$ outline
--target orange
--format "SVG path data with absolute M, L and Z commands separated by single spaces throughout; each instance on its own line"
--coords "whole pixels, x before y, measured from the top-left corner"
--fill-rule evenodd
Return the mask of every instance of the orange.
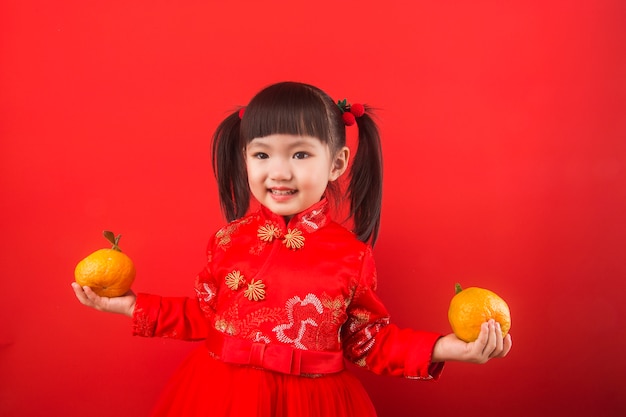
M 504 337 L 509 332 L 511 325 L 511 320 L 509 307 L 503 299 L 493 292 L 486 289 L 475 287 L 470 287 L 463 290 L 458 282 L 456 285 L 456 294 L 451 301 L 448 313 L 448 318 L 454 333 L 460 339 L 466 342 L 471 342 L 476 340 L 480 332 L 481 324 L 493 318 L 500 325 Z
M 109 249 L 101 249 L 97 250 L 86 257 L 77 264 L 75 270 L 75 279 L 78 284 L 82 286 L 89 286 L 94 292 L 100 296 L 109 297 L 115 297 L 120 296 L 128 292 L 134 280 L 136 272 L 133 262 L 126 254 L 122 253 L 118 245 L 121 236 L 114 237 L 112 232 L 105 231 L 103 234 L 114 246 Z

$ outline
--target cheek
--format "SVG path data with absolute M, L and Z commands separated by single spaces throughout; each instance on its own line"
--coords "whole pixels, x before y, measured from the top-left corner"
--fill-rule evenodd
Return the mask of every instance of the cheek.
M 255 169 L 255 161 L 252 159 L 250 159 L 249 158 L 245 160 L 245 167 L 248 178 L 251 179 L 255 177 L 255 171 L 258 174 L 259 171 L 257 166 Z
M 315 170 L 309 171 L 300 177 L 300 181 L 302 186 L 313 189 L 325 189 L 328 183 L 329 176 L 329 172 L 322 169 Z
M 257 160 L 253 160 L 246 163 L 247 180 L 250 188 L 253 189 L 261 187 L 261 188 L 265 188 L 266 174 L 265 169 L 261 163 Z

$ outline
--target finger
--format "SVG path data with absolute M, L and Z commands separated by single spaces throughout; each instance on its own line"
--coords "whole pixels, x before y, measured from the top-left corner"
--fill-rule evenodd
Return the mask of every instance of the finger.
M 483 354 L 486 358 L 490 358 L 496 348 L 497 341 L 495 320 L 492 319 L 488 321 L 488 331 L 487 333 L 488 337 L 487 341 L 483 350 Z
M 499 356 L 501 357 L 505 357 L 510 351 L 512 347 L 512 337 L 510 334 L 506 334 L 508 335 L 504 338 L 503 345 L 503 350 L 501 355 Z
M 84 291 L 82 287 L 77 283 L 72 281 L 71 285 L 78 300 L 83 304 L 89 306 L 91 305 L 91 303 Z
M 70 284 L 73 290 L 77 295 L 82 292 L 82 289 L 79 284 L 75 282 L 71 282 L 71 284 Z
M 108 311 L 110 302 L 110 298 L 106 297 L 100 296 L 88 286 L 83 287 L 84 292 L 89 300 L 90 301 L 89 305 L 98 310 L 103 311 Z
M 101 301 L 101 297 L 96 294 L 90 287 L 84 285 L 83 290 L 86 296 L 89 300 L 95 304 L 97 304 Z
M 488 342 L 489 334 L 489 330 L 487 321 L 481 324 L 481 326 L 480 331 L 478 336 L 474 343 L 475 348 L 480 352 L 484 351 L 485 348 Z
M 472 349 L 468 352 L 472 358 L 469 358 L 470 362 L 483 363 L 488 360 L 488 355 L 485 355 L 489 341 L 489 322 L 485 322 L 481 324 L 480 332 L 477 339 L 472 343 L 470 345 Z
M 491 353 L 490 357 L 499 357 L 501 354 L 503 350 L 503 346 L 504 344 L 502 332 L 500 323 L 496 321 L 495 326 L 495 341 L 496 343 L 494 351 Z
M 88 286 L 83 286 L 82 288 L 85 294 L 90 298 L 95 294 L 92 289 Z

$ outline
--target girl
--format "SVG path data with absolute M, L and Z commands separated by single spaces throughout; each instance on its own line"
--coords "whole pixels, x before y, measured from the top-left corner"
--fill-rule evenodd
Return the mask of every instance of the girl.
M 357 378 L 344 369 L 344 359 L 380 374 L 427 380 L 439 378 L 445 360 L 484 363 L 492 358 L 504 357 L 511 348 L 511 336 L 503 337 L 497 322 L 484 323 L 478 340 L 467 344 L 453 336 L 406 329 L 390 324 L 387 311 L 375 293 L 377 277 L 372 252 L 379 228 L 382 187 L 382 161 L 378 130 L 367 107 L 342 101 L 337 104 L 319 88 L 300 83 L 286 82 L 267 87 L 253 98 L 248 106 L 228 116 L 218 127 L 213 141 L 213 169 L 217 179 L 221 206 L 230 223 L 213 235 L 207 251 L 207 264 L 195 280 L 195 298 L 171 298 L 131 293 L 115 298 L 99 297 L 87 287 L 72 284 L 79 302 L 99 310 L 125 314 L 132 318 L 134 335 L 206 341 L 178 369 L 155 408 L 153 416 L 376 416 L 372 403 Z M 346 126 L 356 121 L 358 128 L 358 145 L 345 191 L 338 181 L 347 170 L 351 152 L 346 145 Z M 333 209 L 339 209 L 344 195 L 348 195 L 352 232 L 330 219 Z M 256 210 L 250 210 L 251 197 L 261 205 Z

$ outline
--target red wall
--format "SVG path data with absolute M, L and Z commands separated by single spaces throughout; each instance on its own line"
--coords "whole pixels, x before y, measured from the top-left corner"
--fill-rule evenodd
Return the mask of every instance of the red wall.
M 69 285 L 76 261 L 106 243 L 100 235 L 104 228 L 123 234 L 122 245 L 138 266 L 135 290 L 172 295 L 192 295 L 193 276 L 202 266 L 206 240 L 222 223 L 210 167 L 209 136 L 219 121 L 234 105 L 246 103 L 254 92 L 271 82 L 288 79 L 316 83 L 338 99 L 367 102 L 379 108 L 386 163 L 382 233 L 375 251 L 381 279 L 380 290 L 397 324 L 448 333 L 446 313 L 455 282 L 491 288 L 507 299 L 512 310 L 514 347 L 509 357 L 483 366 L 449 363 L 439 383 L 427 383 L 372 376 L 359 371 L 382 416 L 414 415 L 517 416 L 622 415 L 626 410 L 626 333 L 623 328 L 626 228 L 626 6 L 621 0 L 526 2 L 477 1 L 459 2 L 395 1 L 239 2 L 87 1 L 40 2 L 25 0 L 0 3 L 0 182 L 1 186 L 0 295 L 0 416 L 76 416 L 145 415 L 169 376 L 194 345 L 175 341 L 132 338 L 128 319 L 87 310 L 76 301 Z

